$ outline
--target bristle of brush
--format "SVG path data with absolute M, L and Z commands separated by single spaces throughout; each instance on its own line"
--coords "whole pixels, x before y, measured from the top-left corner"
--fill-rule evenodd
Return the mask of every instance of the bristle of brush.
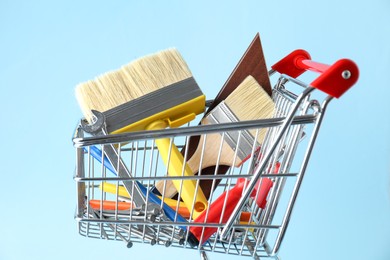
M 252 76 L 248 76 L 225 100 L 225 104 L 230 108 L 240 121 L 251 120 L 267 117 L 271 117 L 273 113 L 274 108 L 274 104 L 271 98 Z
M 160 89 L 187 78 L 193 77 L 186 63 L 179 52 L 176 49 L 172 48 L 137 59 L 128 64 L 123 66 L 118 70 L 109 72 L 97 77 L 93 80 L 79 84 L 76 88 L 76 98 L 86 119 L 90 122 L 92 121 L 92 115 L 91 110 L 95 110 L 103 112 L 149 93 Z
M 225 100 L 225 103 L 234 114 L 240 121 L 253 120 L 267 118 L 271 118 L 274 113 L 274 109 L 275 105 L 271 97 L 267 93 L 258 83 L 252 76 L 248 76 Z M 262 130 L 259 137 L 262 139 L 257 141 L 261 142 L 265 131 Z M 252 130 L 251 132 L 254 137 L 255 131 Z

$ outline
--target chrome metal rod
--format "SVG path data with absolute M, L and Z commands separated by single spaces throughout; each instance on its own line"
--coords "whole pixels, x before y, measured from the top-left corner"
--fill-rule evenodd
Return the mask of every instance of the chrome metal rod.
M 285 122 L 286 118 L 284 117 L 280 117 L 276 118 L 272 118 L 246 121 L 242 121 L 231 123 L 226 123 L 207 125 L 190 126 L 185 128 L 175 128 L 160 130 L 153 130 L 115 134 L 96 136 L 81 138 L 77 137 L 72 140 L 75 147 L 80 147 L 101 144 L 108 144 L 128 142 L 130 140 L 134 141 L 139 140 L 149 140 L 153 139 L 174 137 L 178 136 L 197 135 L 211 133 L 234 131 L 239 131 L 243 129 L 247 129 L 262 128 L 280 126 Z M 289 124 L 307 124 L 312 123 L 316 120 L 314 115 L 308 115 L 304 116 L 296 116 Z
M 103 181 L 134 181 L 151 180 L 152 177 L 155 181 L 162 180 L 203 180 L 230 179 L 245 178 L 249 178 L 253 176 L 252 174 L 235 174 L 233 175 L 212 175 L 190 176 L 164 176 L 142 177 L 114 177 L 74 177 L 74 181 L 75 180 L 79 182 Z M 269 174 L 261 174 L 260 178 L 261 177 L 272 177 L 276 178 L 289 177 L 296 177 L 297 173 L 290 172 L 292 173 Z M 220 187 L 225 185 L 219 184 Z M 149 186 L 144 186 L 147 187 Z
M 77 197 L 76 214 L 76 218 L 79 219 L 83 217 L 85 205 L 86 190 L 85 189 L 85 183 L 83 182 L 76 181 Z M 85 176 L 84 157 L 84 153 L 83 148 L 77 148 L 76 151 L 76 163 L 75 174 L 74 178 L 84 178 Z M 83 131 L 79 130 L 75 131 L 75 136 L 78 138 L 83 138 Z

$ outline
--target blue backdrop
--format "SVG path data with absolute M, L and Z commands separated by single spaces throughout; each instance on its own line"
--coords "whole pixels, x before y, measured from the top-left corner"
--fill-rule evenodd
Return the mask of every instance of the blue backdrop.
M 75 164 L 75 152 L 70 139 L 81 113 L 74 97 L 75 85 L 144 55 L 174 46 L 182 53 L 201 87 L 210 100 L 216 95 L 256 33 L 260 33 L 268 67 L 293 50 L 301 47 L 310 52 L 314 60 L 329 63 L 344 57 L 354 60 L 360 68 L 360 78 L 357 84 L 341 98 L 332 102 L 320 133 L 280 254 L 283 259 L 376 259 L 383 260 L 390 259 L 390 144 L 389 140 L 390 128 L 390 89 L 387 77 L 390 71 L 390 2 L 386 0 L 358 1 L 195 1 L 0 1 L 0 84 L 1 92 L 0 113 L 2 121 L 0 129 L 1 143 L 1 214 L 0 259 L 184 259 L 199 259 L 197 251 L 138 245 L 129 250 L 122 243 L 84 238 L 78 235 L 76 223 L 73 218 L 76 200 L 75 184 L 72 178 Z M 210 253 L 211 259 L 234 259 L 234 257 Z

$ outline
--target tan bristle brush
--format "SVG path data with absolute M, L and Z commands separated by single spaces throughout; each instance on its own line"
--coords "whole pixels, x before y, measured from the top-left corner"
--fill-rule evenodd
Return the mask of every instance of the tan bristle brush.
M 94 79 L 81 84 L 76 87 L 76 97 L 86 119 L 92 123 L 94 119 L 91 110 L 102 112 L 105 118 L 107 131 L 111 134 L 142 130 L 154 130 L 180 126 L 194 119 L 196 115 L 204 112 L 205 102 L 205 97 L 193 77 L 185 61 L 176 49 L 168 49 L 139 59 L 121 67 L 121 69 L 109 72 Z M 155 140 L 163 161 L 168 169 L 168 174 L 172 176 L 192 176 L 193 174 L 190 168 L 186 165 L 183 173 L 184 160 L 182 155 L 173 143 L 172 146 L 169 138 Z M 207 208 L 207 200 L 200 188 L 195 195 L 196 185 L 196 180 L 184 180 L 183 185 L 179 179 L 172 182 L 177 190 L 181 189 L 181 197 L 186 205 L 190 212 L 194 209 L 193 217 L 195 218 Z M 194 196 L 197 197 L 193 206 Z
M 258 131 L 256 138 L 256 130 L 242 131 L 239 139 L 238 132 L 233 132 L 225 133 L 220 156 L 219 153 L 222 139 L 222 135 L 218 133 L 209 134 L 201 136 L 197 149 L 190 159 L 186 162 L 194 173 L 198 172 L 210 166 L 215 166 L 217 162 L 221 165 L 233 166 L 237 167 L 243 163 L 251 155 L 255 138 L 258 146 L 262 143 L 267 129 L 262 129 Z M 202 121 L 202 125 L 224 123 L 269 118 L 273 116 L 274 110 L 274 103 L 272 99 L 262 87 L 257 82 L 252 76 L 248 76 L 228 97 L 211 111 Z M 167 197 L 175 196 L 176 192 L 171 182 L 167 181 L 165 193 Z M 163 185 L 163 181 L 156 184 L 156 188 L 160 191 Z

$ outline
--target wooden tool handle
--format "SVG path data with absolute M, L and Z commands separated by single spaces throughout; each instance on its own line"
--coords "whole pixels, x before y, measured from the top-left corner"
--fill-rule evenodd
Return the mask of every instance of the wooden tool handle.
M 218 133 L 202 135 L 199 141 L 197 149 L 191 158 L 187 162 L 190 167 L 194 173 L 198 174 L 202 174 L 203 169 L 212 166 L 221 165 L 234 166 L 238 166 L 242 161 L 238 158 L 234 159 L 235 153 L 228 143 L 222 140 L 222 136 Z M 234 161 L 235 165 L 232 165 Z

